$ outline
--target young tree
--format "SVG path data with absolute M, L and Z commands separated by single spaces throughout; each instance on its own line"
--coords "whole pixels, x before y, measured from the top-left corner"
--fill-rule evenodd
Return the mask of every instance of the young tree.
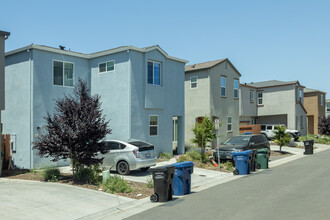
M 322 118 L 319 124 L 320 133 L 323 135 L 330 135 L 330 116 L 326 117 L 328 118 L 324 117 Z
M 275 128 L 276 130 L 274 131 L 275 135 L 274 138 L 276 142 L 280 145 L 280 153 L 281 151 L 282 146 L 288 145 L 290 143 L 291 139 L 291 137 L 289 133 L 285 132 L 286 128 L 285 126 L 276 126 Z
M 88 166 L 101 163 L 104 158 L 97 158 L 98 152 L 104 153 L 104 144 L 100 141 L 105 138 L 107 134 L 111 134 L 111 129 L 108 128 L 109 121 L 106 121 L 105 116 L 102 116 L 101 104 L 99 95 L 91 96 L 85 82 L 80 79 L 74 90 L 73 95 L 66 95 L 62 98 L 55 101 L 54 114 L 47 113 L 46 119 L 45 131 L 39 134 L 39 136 L 34 143 L 33 149 L 37 149 L 40 156 L 47 157 L 52 157 L 52 161 L 70 158 L 73 164 L 73 172 L 78 171 L 80 167 L 84 165 Z
M 206 143 L 211 142 L 216 138 L 216 136 L 214 132 L 215 128 L 215 124 L 210 120 L 208 116 L 205 116 L 202 121 L 203 122 L 198 123 L 198 121 L 192 129 L 193 132 L 195 136 L 191 141 L 201 147 L 201 153 L 202 161 L 204 162 L 206 158 L 205 157 L 205 148 Z

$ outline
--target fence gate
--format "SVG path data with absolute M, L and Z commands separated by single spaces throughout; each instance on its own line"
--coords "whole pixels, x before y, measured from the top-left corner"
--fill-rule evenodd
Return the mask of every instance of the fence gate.
M 8 134 L 3 134 L 5 135 L 1 135 L 1 153 L 2 151 L 4 153 L 4 157 L 2 163 L 3 163 L 2 165 L 2 169 L 4 170 L 8 169 L 8 163 L 10 156 L 11 151 L 10 150 L 10 135 Z

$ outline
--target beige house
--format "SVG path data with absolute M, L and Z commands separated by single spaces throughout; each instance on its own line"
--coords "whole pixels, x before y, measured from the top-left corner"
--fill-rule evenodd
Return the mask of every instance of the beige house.
M 239 79 L 241 75 L 239 72 L 228 59 L 222 59 L 213 61 L 185 66 L 185 141 L 187 145 L 191 144 L 191 140 L 194 136 L 191 130 L 194 126 L 196 122 L 201 121 L 205 115 L 210 116 L 212 120 L 219 119 L 221 125 L 219 130 L 220 140 L 222 142 L 231 137 L 239 134 Z M 215 145 L 216 141 L 212 144 Z
M 4 75 L 5 67 L 5 41 L 10 35 L 10 33 L 9 32 L 1 31 L 0 29 L 0 123 L 1 121 L 1 111 L 5 109 L 5 73 Z M 0 131 L 2 134 L 2 123 L 1 123 Z M 1 142 L 1 138 L 0 137 L 0 141 Z M 0 146 L 1 146 L 1 144 L 0 142 Z
M 326 117 L 329 117 L 330 115 L 330 99 L 327 99 L 326 102 L 325 111 Z
M 304 86 L 300 85 L 299 81 L 287 81 L 287 82 L 275 80 L 271 80 L 269 81 L 257 82 L 253 83 L 243 84 L 240 85 L 240 108 L 239 112 L 240 116 L 240 125 L 255 124 L 285 124 L 288 129 L 300 130 L 301 135 L 306 135 L 307 128 L 306 121 L 306 111 L 304 107 L 304 91 L 303 93 Z
M 320 119 L 324 117 L 325 115 L 325 110 L 326 102 L 325 98 L 326 94 L 325 92 L 308 88 L 304 88 L 304 106 L 307 112 L 307 120 L 308 134 L 312 134 L 316 135 L 319 134 L 319 130 L 318 125 L 320 121 Z

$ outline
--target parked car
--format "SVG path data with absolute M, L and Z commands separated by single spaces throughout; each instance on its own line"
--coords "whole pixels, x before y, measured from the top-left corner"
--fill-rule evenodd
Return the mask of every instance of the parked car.
M 233 152 L 237 152 L 254 149 L 259 149 L 268 148 L 270 151 L 270 145 L 268 139 L 263 135 L 258 135 L 245 135 L 237 136 L 230 138 L 222 144 L 221 144 L 219 149 L 220 160 L 232 160 L 232 154 Z M 218 159 L 218 148 L 216 148 L 213 154 L 213 158 L 214 158 L 216 162 Z
M 120 175 L 125 175 L 129 174 L 131 170 L 136 170 L 141 169 L 142 171 L 146 171 L 152 166 L 156 165 L 157 158 L 157 154 L 153 145 L 149 143 L 142 141 L 138 140 L 128 141 L 128 142 L 116 140 L 108 140 L 110 141 L 105 141 L 106 147 L 107 152 L 102 155 L 104 157 L 103 162 L 103 167 L 112 171 L 117 171 Z
M 274 138 L 276 129 L 274 128 L 277 126 L 286 126 L 282 124 L 262 124 L 261 127 L 261 134 L 265 135 L 268 140 L 270 140 Z M 301 135 L 301 134 L 298 130 L 294 130 L 286 129 L 286 133 L 289 133 L 294 140 L 295 141 L 297 141 Z

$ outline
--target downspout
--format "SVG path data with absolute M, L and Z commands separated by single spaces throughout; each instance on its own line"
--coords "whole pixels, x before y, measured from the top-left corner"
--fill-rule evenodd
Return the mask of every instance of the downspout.
M 30 150 L 29 148 L 30 154 L 30 169 L 34 168 L 33 167 L 32 160 L 32 143 L 33 129 L 33 125 L 32 121 L 33 115 L 32 115 L 33 113 L 32 108 L 33 104 L 32 95 L 32 63 L 32 52 L 29 48 L 27 51 L 29 54 L 29 69 L 30 87 L 29 95 L 30 97 L 30 130 Z
M 128 139 L 130 140 L 132 137 L 132 129 L 131 124 L 132 126 L 131 119 L 132 119 L 131 112 L 132 105 L 131 100 L 131 87 L 132 87 L 131 82 L 132 74 L 131 69 L 131 65 L 130 50 L 129 49 L 127 50 L 128 56 L 129 69 L 128 72 L 128 98 L 129 102 L 128 115 Z

